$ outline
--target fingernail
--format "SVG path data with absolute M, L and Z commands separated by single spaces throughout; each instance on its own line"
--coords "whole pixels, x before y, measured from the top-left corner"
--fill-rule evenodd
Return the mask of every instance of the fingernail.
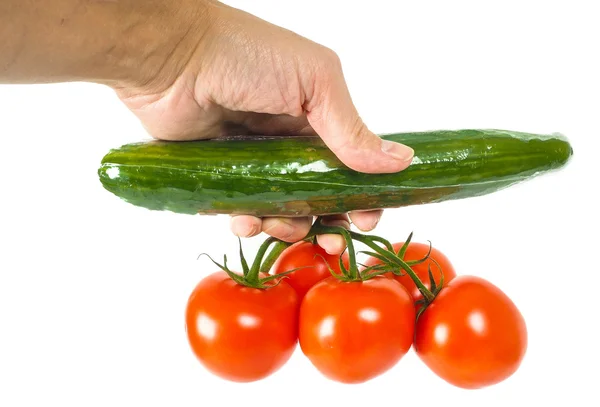
M 240 231 L 238 235 L 240 237 L 245 237 L 245 238 L 253 236 L 256 232 L 256 228 L 255 225 L 248 225 L 241 230 Z
M 317 241 L 320 246 L 330 255 L 339 255 L 344 251 L 346 247 L 346 243 L 342 236 L 338 235 L 323 234 L 317 236 Z
M 370 229 L 373 230 L 378 224 L 381 218 L 382 214 L 383 213 L 379 213 L 379 214 L 374 220 Z
M 383 152 L 392 157 L 396 159 L 404 162 L 411 161 L 414 155 L 414 150 L 408 146 L 388 140 L 383 140 L 381 147 Z
M 232 217 L 231 221 L 233 230 L 235 235 L 239 237 L 245 238 L 254 236 L 258 231 L 258 226 L 254 223 L 242 222 L 240 226 L 235 224 L 241 222 L 236 222 Z

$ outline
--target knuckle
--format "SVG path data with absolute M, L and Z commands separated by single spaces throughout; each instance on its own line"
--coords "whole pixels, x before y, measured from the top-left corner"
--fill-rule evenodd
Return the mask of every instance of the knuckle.
M 341 61 L 337 53 L 331 49 L 321 45 L 320 51 L 317 55 L 316 66 L 316 74 L 320 77 L 324 79 L 328 79 L 338 74 L 341 69 Z
M 370 140 L 367 133 L 365 124 L 360 116 L 356 115 L 353 120 L 350 121 L 346 132 L 348 135 L 346 139 L 346 145 L 353 148 L 358 148 L 358 149 L 366 147 Z
M 296 231 L 294 228 L 284 222 L 276 221 L 271 222 L 263 222 L 263 232 L 269 235 L 282 240 L 287 241 L 293 238 Z
M 336 52 L 329 48 L 325 47 L 324 55 L 324 62 L 326 63 L 330 70 L 335 71 L 340 70 L 341 68 L 341 60 L 339 56 Z

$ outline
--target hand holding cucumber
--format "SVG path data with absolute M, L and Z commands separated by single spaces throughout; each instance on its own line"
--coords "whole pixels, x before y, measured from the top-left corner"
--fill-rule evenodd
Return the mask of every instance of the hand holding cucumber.
M 409 165 L 413 155 L 412 149 L 401 144 L 382 140 L 371 132 L 362 121 L 350 97 L 339 60 L 333 51 L 242 11 L 212 0 L 91 1 L 81 8 L 79 0 L 51 0 L 52 5 L 42 13 L 31 2 L 9 1 L 0 3 L 0 33 L 5 40 L 0 48 L 0 82 L 25 83 L 84 81 L 100 83 L 112 87 L 154 138 L 166 140 L 192 140 L 257 133 L 270 135 L 309 134 L 319 136 L 343 163 L 354 170 L 367 173 L 389 173 L 401 171 Z M 242 236 L 252 236 L 262 232 L 287 241 L 296 241 L 305 236 L 312 223 L 313 217 L 280 218 L 276 217 L 234 216 L 231 225 L 233 233 Z M 358 228 L 365 231 L 373 229 L 381 215 L 380 210 L 350 213 L 349 217 Z M 319 243 L 334 254 L 344 248 L 340 236 L 322 236 Z M 348 224 L 348 215 L 339 215 L 331 220 L 338 224 Z
M 337 56 L 330 50 L 288 31 L 233 8 L 218 5 L 209 12 L 212 23 L 205 31 L 193 54 L 180 74 L 169 79 L 160 87 L 150 90 L 124 89 L 119 92 L 123 100 L 142 121 L 150 133 L 157 138 L 169 140 L 186 140 L 252 134 L 278 135 L 295 134 L 315 134 L 321 137 L 332 151 L 348 166 L 358 171 L 374 173 L 400 171 L 409 165 L 413 153 L 411 149 L 397 143 L 384 143 L 365 126 L 351 100 Z M 313 222 L 313 217 L 264 217 L 243 215 L 231 217 L 231 228 L 234 234 L 244 237 L 254 236 L 262 232 L 287 241 L 297 241 L 305 236 Z M 381 211 L 351 212 L 350 217 L 356 226 L 363 230 L 372 230 L 381 215 Z M 344 245 L 339 236 L 323 236 L 319 243 L 332 253 L 342 252 Z M 348 216 L 339 216 L 331 220 L 338 225 L 348 224 Z

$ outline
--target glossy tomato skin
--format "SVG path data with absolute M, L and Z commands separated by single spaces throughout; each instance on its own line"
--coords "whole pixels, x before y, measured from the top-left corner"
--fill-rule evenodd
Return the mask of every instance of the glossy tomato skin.
M 340 274 L 339 260 L 340 256 L 328 254 L 320 245 L 305 241 L 301 241 L 292 245 L 282 252 L 273 266 L 273 274 L 278 274 L 301 267 L 303 268 L 286 275 L 285 281 L 295 289 L 301 299 L 312 286 L 318 282 L 331 276 L 330 267 L 335 273 Z
M 519 310 L 509 297 L 493 284 L 481 278 L 472 276 L 459 276 L 448 284 L 420 316 L 416 324 L 415 347 L 416 353 L 425 364 L 441 378 L 458 387 L 469 389 L 481 388 L 501 382 L 513 374 L 519 367 L 526 353 L 528 336 L 525 321 Z
M 445 285 L 457 276 L 456 272 L 452 264 L 446 255 L 436 248 L 432 247 L 430 255 L 440 266 L 439 268 L 434 262 L 427 260 L 411 267 L 411 268 L 428 289 L 431 289 L 429 274 L 428 270 L 431 265 L 431 271 L 436 283 L 440 283 L 443 271 Z M 422 258 L 429 252 L 430 245 L 418 242 L 410 242 L 404 257 L 405 261 L 409 261 L 418 260 Z M 408 274 L 400 276 L 387 272 L 386 276 L 394 278 L 408 290 L 415 302 L 423 299 L 423 296 Z M 366 267 L 378 264 L 382 264 L 380 260 L 370 256 L 364 263 Z M 394 250 L 398 252 L 405 242 L 393 243 Z M 421 305 L 417 305 L 417 309 L 421 307 Z
M 393 367 L 408 351 L 412 344 L 414 331 L 415 311 L 411 298 L 406 289 L 394 280 L 383 277 L 377 277 L 361 282 L 341 282 L 332 276 L 313 286 L 305 296 L 300 309 L 299 340 L 302 351 L 319 371 L 329 379 L 344 383 L 361 383 L 376 377 Z
M 207 276 L 196 286 L 189 299 L 186 310 L 186 329 L 189 343 L 193 352 L 199 360 L 208 370 L 224 379 L 237 382 L 249 382 L 263 379 L 280 369 L 290 358 L 297 344 L 299 300 L 294 289 L 284 281 L 275 286 L 265 289 L 256 289 L 242 286 L 233 281 L 225 272 L 220 271 Z

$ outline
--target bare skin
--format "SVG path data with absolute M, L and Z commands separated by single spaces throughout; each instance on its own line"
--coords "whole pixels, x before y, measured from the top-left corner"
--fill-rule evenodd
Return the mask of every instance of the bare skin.
M 399 143 L 384 143 L 365 126 L 352 102 L 338 57 L 329 49 L 242 11 L 211 0 L 0 0 L 0 83 L 38 83 L 84 81 L 110 86 L 138 118 L 152 137 L 168 140 L 187 140 L 256 133 L 276 135 L 309 134 L 320 137 L 344 164 L 358 171 L 369 173 L 385 173 L 401 171 L 410 164 L 414 152 Z M 232 216 L 231 231 L 241 237 L 254 236 L 262 232 L 290 242 L 303 239 L 313 222 L 313 218 L 258 218 L 250 216 Z M 382 213 L 381 209 L 329 217 L 329 223 L 349 227 L 350 220 L 359 230 L 370 231 L 375 227 Z M 319 235 L 319 243 L 330 253 L 340 253 L 345 245 L 339 236 Z

